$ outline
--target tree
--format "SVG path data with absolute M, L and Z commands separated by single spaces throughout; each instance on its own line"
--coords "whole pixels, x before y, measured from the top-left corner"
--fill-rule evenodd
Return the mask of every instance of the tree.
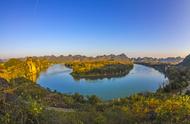
M 101 100 L 95 95 L 91 95 L 93 96 L 88 96 L 88 102 L 93 105 L 95 105 L 101 102 Z

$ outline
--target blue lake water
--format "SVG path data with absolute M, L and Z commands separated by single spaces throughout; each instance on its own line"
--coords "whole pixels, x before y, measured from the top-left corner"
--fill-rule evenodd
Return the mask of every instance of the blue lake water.
M 101 98 L 105 100 L 109 100 L 109 99 L 125 97 L 133 94 L 136 93 L 149 91 L 150 92 L 154 92 L 164 83 L 168 80 L 165 76 L 165 75 L 154 69 L 153 68 L 141 65 L 135 64 L 133 69 L 131 70 L 129 74 L 123 77 L 112 78 L 108 79 L 107 78 L 94 80 L 87 80 L 83 79 L 79 80 L 74 80 L 70 73 L 72 70 L 67 68 L 63 65 L 58 64 L 50 67 L 46 72 L 42 72 L 39 77 L 37 81 L 37 83 L 41 85 L 42 87 L 52 89 L 50 90 L 55 90 L 64 93 L 72 94 L 75 93 L 79 93 L 83 95 L 96 95 Z

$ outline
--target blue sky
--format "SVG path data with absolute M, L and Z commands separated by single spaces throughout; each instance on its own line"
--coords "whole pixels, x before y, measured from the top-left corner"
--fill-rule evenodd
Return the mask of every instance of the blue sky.
M 130 57 L 145 56 L 159 57 L 174 56 L 185 56 L 190 53 L 190 0 L 0 0 L 0 58 L 29 56 L 38 55 L 36 56 L 44 55 L 79 54 L 91 56 L 114 53 L 115 54 L 124 53 Z

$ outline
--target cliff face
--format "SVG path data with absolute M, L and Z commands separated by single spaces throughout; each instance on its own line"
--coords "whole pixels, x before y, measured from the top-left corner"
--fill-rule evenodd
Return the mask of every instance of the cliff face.
M 26 77 L 31 80 L 34 81 L 36 81 L 37 78 L 37 74 L 39 70 L 38 69 L 36 65 L 33 61 L 32 58 L 27 58 L 26 63 L 27 67 L 26 65 Z
M 26 64 L 25 74 L 27 78 L 28 79 L 29 79 L 35 82 L 41 71 L 42 71 L 48 68 L 50 64 L 49 62 L 45 60 L 41 60 L 36 58 L 33 58 L 29 57 L 28 59 L 27 57 Z
M 17 63 L 8 61 L 9 62 L 4 63 L 4 65 L 9 65 L 1 69 L 0 70 L 0 77 L 4 78 L 8 80 L 15 78 L 22 77 L 26 78 L 34 82 L 35 82 L 37 78 L 41 71 L 46 69 L 48 68 L 50 64 L 47 60 L 43 59 L 34 58 L 30 57 L 29 57 L 24 61 L 22 61 L 18 63 L 18 61 Z M 18 60 L 14 60 L 16 61 Z

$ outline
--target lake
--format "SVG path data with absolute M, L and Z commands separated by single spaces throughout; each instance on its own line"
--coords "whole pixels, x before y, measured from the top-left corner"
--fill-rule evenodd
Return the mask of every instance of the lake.
M 153 68 L 142 65 L 134 64 L 134 68 L 129 72 L 129 74 L 123 77 L 112 78 L 108 79 L 108 78 L 93 80 L 87 80 L 83 79 L 79 80 L 75 80 L 70 74 L 72 71 L 71 69 L 67 68 L 64 65 L 58 64 L 50 67 L 44 72 L 41 73 L 37 81 L 37 83 L 41 85 L 42 87 L 52 89 L 50 90 L 55 90 L 59 92 L 70 94 L 77 93 L 79 93 L 83 95 L 96 95 L 101 98 L 105 100 L 108 100 L 116 98 L 120 98 L 128 96 L 137 93 L 150 91 L 148 92 L 154 92 L 168 80 L 165 76 L 165 75 L 158 71 Z

